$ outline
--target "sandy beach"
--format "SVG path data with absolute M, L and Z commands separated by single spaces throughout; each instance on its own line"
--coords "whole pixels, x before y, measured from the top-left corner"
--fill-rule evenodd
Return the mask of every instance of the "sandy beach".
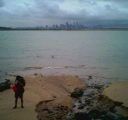
M 85 87 L 85 83 L 82 81 L 76 76 L 69 76 L 71 75 L 65 76 L 66 75 L 58 76 L 44 76 L 40 74 L 36 74 L 38 75 L 33 75 L 25 76 L 26 83 L 24 97 L 24 104 L 25 108 L 24 109 L 20 108 L 20 100 L 18 104 L 19 105 L 17 109 L 12 109 L 12 108 L 14 104 L 14 94 L 12 90 L 10 89 L 0 93 L 0 116 L 1 120 L 35 120 L 37 119 L 37 115 L 35 111 L 36 106 L 39 102 L 44 101 L 51 100 L 53 104 L 58 104 L 66 106 L 70 108 L 72 105 L 72 100 L 70 96 L 71 92 L 76 88 L 80 88 L 84 89 Z
M 24 77 L 26 81 L 25 91 L 24 96 L 24 104 L 25 108 L 20 108 L 20 100 L 18 103 L 18 108 L 16 109 L 12 109 L 12 108 L 14 104 L 14 94 L 12 90 L 10 89 L 3 92 L 0 92 L 0 118 L 3 120 L 37 120 L 73 120 L 75 116 L 76 120 L 83 120 L 86 118 L 89 120 L 98 118 L 102 118 L 102 119 L 106 118 L 109 120 L 110 118 L 113 120 L 127 120 L 128 114 L 127 106 L 128 96 L 127 98 L 128 83 L 126 82 L 121 82 L 113 83 L 109 85 L 105 84 L 105 82 L 101 81 L 100 82 L 94 77 L 90 77 L 90 79 L 85 78 L 81 80 L 78 76 L 66 75 L 59 75 L 54 76 L 50 75 L 45 76 L 41 74 L 35 74 L 29 75 L 25 75 Z M 81 92 L 76 92 L 76 90 L 82 90 L 83 92 L 80 97 L 76 96 Z M 66 118 L 68 117 L 69 119 Z

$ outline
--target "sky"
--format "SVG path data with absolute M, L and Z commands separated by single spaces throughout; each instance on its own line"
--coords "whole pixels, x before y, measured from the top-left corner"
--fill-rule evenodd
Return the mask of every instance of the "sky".
M 8 26 L 13 27 L 20 26 L 42 26 L 48 24 L 48 25 L 64 23 L 67 21 L 72 22 L 76 22 L 76 21 L 80 22 L 85 23 L 89 21 L 107 21 L 128 20 L 128 0 L 0 0 L 0 26 Z

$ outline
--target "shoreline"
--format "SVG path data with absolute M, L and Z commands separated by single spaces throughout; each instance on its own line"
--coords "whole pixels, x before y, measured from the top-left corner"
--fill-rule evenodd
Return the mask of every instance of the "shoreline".
M 12 72 L 8 71 L 4 72 L 6 71 L 0 71 L 0 82 L 4 81 L 4 79 L 9 79 L 14 76 L 14 77 L 18 74 L 22 75 L 23 76 L 31 74 L 39 73 L 45 75 L 68 75 L 70 72 L 70 75 L 77 75 L 81 77 L 82 78 L 86 78 L 90 75 L 95 77 L 99 79 L 108 80 L 109 82 L 113 82 L 116 81 L 114 82 L 118 81 L 116 82 L 123 81 L 128 81 L 127 76 L 123 75 L 123 74 L 120 76 L 116 76 L 112 74 L 110 74 L 111 69 L 107 68 L 108 67 L 98 66 L 100 67 L 96 66 L 90 66 L 86 64 L 79 64 L 77 65 L 45 65 L 47 66 L 43 65 L 34 65 L 26 66 L 22 68 L 20 68 L 16 70 L 12 70 Z

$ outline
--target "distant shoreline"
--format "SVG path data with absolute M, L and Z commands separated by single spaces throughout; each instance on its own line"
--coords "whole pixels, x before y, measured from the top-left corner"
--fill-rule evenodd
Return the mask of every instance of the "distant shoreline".
M 94 31 L 92 30 L 98 31 L 102 30 L 106 31 L 109 30 L 113 31 L 118 30 L 119 31 L 126 30 L 127 32 L 128 28 L 91 28 L 77 29 L 53 29 L 51 28 L 47 29 L 43 28 L 45 29 L 40 28 L 42 29 L 38 28 L 40 29 L 36 28 L 18 28 L 4 27 L 0 27 L 0 31 Z
M 18 30 L 20 29 L 14 29 L 8 30 L 10 29 L 6 30 L 0 30 L 1 31 L 128 31 L 128 27 L 127 29 L 91 29 L 77 30 L 51 30 L 53 29 L 49 30 L 44 30 L 32 29 L 28 29 L 26 30 L 22 29 Z

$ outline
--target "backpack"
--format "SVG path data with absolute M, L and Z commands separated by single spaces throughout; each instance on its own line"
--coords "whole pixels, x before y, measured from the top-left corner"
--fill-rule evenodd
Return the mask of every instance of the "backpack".
M 22 86 L 24 87 L 26 83 L 25 84 L 25 79 L 21 76 L 16 76 L 16 80 L 24 85 Z

